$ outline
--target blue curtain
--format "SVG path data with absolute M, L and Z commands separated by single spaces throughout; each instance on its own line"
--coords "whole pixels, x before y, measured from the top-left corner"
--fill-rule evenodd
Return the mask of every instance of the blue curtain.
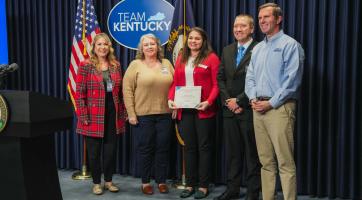
M 319 0 L 275 0 L 284 10 L 283 30 L 300 42 L 305 49 L 306 57 L 301 96 L 299 103 L 296 131 L 296 156 L 298 179 L 298 193 L 321 197 L 326 196 L 333 198 L 335 197 L 361 199 L 362 183 L 361 169 L 362 165 L 362 107 L 359 101 L 362 97 L 361 79 L 362 51 L 361 21 L 362 7 L 359 0 Z M 67 100 L 66 84 L 77 2 L 73 0 L 7 0 L 7 23 L 8 29 L 9 63 L 17 62 L 22 69 L 10 74 L 6 82 L 8 89 L 34 91 Z M 260 40 L 264 37 L 260 32 L 257 23 L 258 6 L 266 2 L 261 0 L 252 1 L 246 0 L 191 0 L 197 25 L 205 29 L 208 33 L 214 49 L 220 55 L 222 48 L 233 41 L 232 29 L 234 17 L 240 13 L 250 13 L 256 22 L 255 39 Z M 80 169 L 82 155 L 82 139 L 72 130 L 56 134 L 56 157 L 59 168 Z M 135 141 L 129 131 L 120 139 L 117 169 L 119 173 L 137 176 L 135 153 Z M 219 183 L 225 183 L 226 175 L 221 126 L 218 122 L 218 132 L 216 136 L 215 180 Z M 106 22 L 109 11 L 119 0 L 95 0 L 95 6 L 101 29 L 107 31 Z M 135 55 L 135 51 L 115 45 L 117 55 L 125 69 Z M 170 168 L 171 177 L 181 172 L 174 158 Z M 180 157 L 179 150 L 174 149 L 173 155 Z M 173 5 L 176 0 L 167 0 Z

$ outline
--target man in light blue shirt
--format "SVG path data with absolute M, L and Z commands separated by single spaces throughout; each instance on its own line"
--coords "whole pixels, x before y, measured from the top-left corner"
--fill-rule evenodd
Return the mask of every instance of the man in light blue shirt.
M 254 47 L 250 63 L 246 74 L 245 91 L 250 100 L 251 105 L 253 109 L 253 117 L 256 141 L 259 158 L 262 165 L 261 173 L 262 181 L 262 191 L 264 200 L 274 200 L 275 184 L 277 172 L 279 172 L 283 191 L 284 199 L 289 200 L 295 200 L 297 192 L 296 181 L 296 169 L 294 159 L 294 141 L 293 136 L 295 116 L 296 99 L 298 98 L 298 91 L 301 83 L 303 70 L 304 52 L 300 44 L 281 30 L 282 14 L 282 9 L 276 4 L 270 2 L 259 7 L 259 26 L 261 30 L 266 36 L 264 40 Z

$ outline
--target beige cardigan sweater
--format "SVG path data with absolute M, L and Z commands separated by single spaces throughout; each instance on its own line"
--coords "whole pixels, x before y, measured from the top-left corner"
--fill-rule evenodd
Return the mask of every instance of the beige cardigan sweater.
M 173 79 L 174 69 L 171 63 L 166 59 L 162 59 L 162 67 L 154 68 L 150 68 L 139 59 L 135 59 L 137 60 L 132 61 L 128 67 L 124 76 L 123 85 L 123 89 L 124 101 L 129 118 L 130 117 L 143 116 L 145 115 L 171 113 L 167 103 L 168 99 L 168 91 L 172 83 Z

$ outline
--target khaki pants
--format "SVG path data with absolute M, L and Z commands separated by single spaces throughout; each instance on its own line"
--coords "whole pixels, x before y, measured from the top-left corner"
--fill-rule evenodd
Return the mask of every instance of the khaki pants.
M 294 160 L 294 143 L 293 136 L 295 117 L 295 108 L 296 104 L 295 101 L 288 101 L 276 109 L 273 109 L 264 114 L 261 114 L 255 111 L 253 116 L 256 141 L 259 158 L 262 165 L 261 171 L 262 187 L 263 200 L 274 200 L 276 177 L 278 169 L 282 185 L 283 195 L 285 200 L 296 200 L 296 168 Z

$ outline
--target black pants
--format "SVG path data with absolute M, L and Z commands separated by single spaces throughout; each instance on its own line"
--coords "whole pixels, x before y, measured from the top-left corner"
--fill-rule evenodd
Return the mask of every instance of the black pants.
M 210 174 L 211 172 L 210 167 L 211 163 L 212 141 L 215 131 L 215 117 L 204 119 L 199 119 L 198 115 L 196 110 L 192 110 L 184 109 L 182 113 L 182 119 L 178 123 L 179 130 L 180 134 L 184 141 L 185 145 L 185 154 L 186 182 L 187 186 L 193 187 L 198 185 L 204 188 L 208 188 L 210 180 Z
M 136 135 L 138 142 L 138 150 L 139 170 L 141 173 L 142 183 L 149 183 L 151 178 L 151 170 L 154 163 L 155 175 L 155 179 L 156 183 L 165 183 L 167 177 L 169 161 L 170 141 L 171 137 L 172 121 L 170 114 L 157 114 L 153 115 L 137 116 L 139 122 L 136 126 L 132 126 L 132 132 Z
M 101 154 L 102 156 L 103 163 L 104 181 L 108 182 L 112 181 L 112 176 L 115 170 L 117 146 L 118 137 L 116 133 L 116 114 L 114 105 L 111 93 L 107 93 L 106 98 L 105 112 L 104 137 L 102 138 L 89 137 L 85 137 L 87 147 L 87 151 L 89 160 L 89 164 L 94 184 L 100 184 L 101 182 L 102 167 L 101 164 Z
M 252 120 L 241 120 L 236 117 L 232 117 L 228 118 L 224 118 L 224 133 L 226 137 L 226 147 L 228 176 L 227 177 L 227 184 L 228 190 L 239 192 L 241 183 L 243 158 L 246 163 L 246 176 L 245 178 L 247 186 L 247 192 L 249 196 L 253 196 L 259 193 L 261 186 L 261 180 L 260 173 L 261 167 L 258 156 L 256 146 L 254 130 Z

